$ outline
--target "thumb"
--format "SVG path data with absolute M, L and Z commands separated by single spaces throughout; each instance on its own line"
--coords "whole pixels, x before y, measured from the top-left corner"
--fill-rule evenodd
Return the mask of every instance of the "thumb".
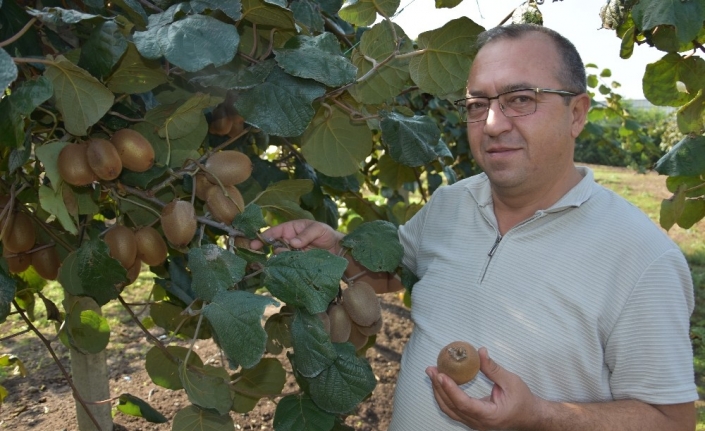
M 501 386 L 506 381 L 510 374 L 507 370 L 502 367 L 490 357 L 487 348 L 483 347 L 478 350 L 480 358 L 480 369 L 487 378 Z

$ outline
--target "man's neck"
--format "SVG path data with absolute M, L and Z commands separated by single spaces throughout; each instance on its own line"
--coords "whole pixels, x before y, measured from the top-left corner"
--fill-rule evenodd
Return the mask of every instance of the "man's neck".
M 494 210 L 500 232 L 503 235 L 512 228 L 527 219 L 533 216 L 537 211 L 546 209 L 552 206 L 581 181 L 583 177 L 575 166 L 562 176 L 544 187 L 532 187 L 528 185 L 520 190 L 506 190 L 492 186 Z

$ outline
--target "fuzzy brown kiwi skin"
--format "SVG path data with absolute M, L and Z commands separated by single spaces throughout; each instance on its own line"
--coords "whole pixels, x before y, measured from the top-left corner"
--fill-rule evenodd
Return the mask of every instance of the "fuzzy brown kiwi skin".
M 63 180 L 69 184 L 76 186 L 85 186 L 90 184 L 98 178 L 89 165 L 87 155 L 87 146 L 83 144 L 69 143 L 60 151 L 57 160 L 58 173 Z
M 31 264 L 31 255 L 26 253 L 22 253 L 16 254 L 6 249 L 8 248 L 3 248 L 2 256 L 5 258 L 8 264 L 8 268 L 10 273 L 17 274 L 23 272 L 28 269 Z
M 108 246 L 110 252 L 110 256 L 118 260 L 124 268 L 128 269 L 133 265 L 137 255 L 137 246 L 133 232 L 131 229 L 121 225 L 115 225 L 104 235 L 104 240 Z
M 218 182 L 214 177 L 218 178 L 223 186 L 236 185 L 241 183 L 248 179 L 251 175 L 253 167 L 251 161 L 247 155 L 241 152 L 233 150 L 225 150 L 214 153 L 210 156 L 206 162 L 205 166 L 207 171 L 206 175 L 209 181 L 216 185 Z
M 356 282 L 344 290 L 342 294 L 343 301 L 343 305 L 348 313 L 352 321 L 360 326 L 372 326 L 377 320 L 381 318 L 381 307 L 379 300 L 373 287 L 366 283 L 362 282 Z
M 478 374 L 480 367 L 480 359 L 477 350 L 470 343 L 463 341 L 455 341 L 445 346 L 441 349 L 437 358 L 437 365 L 438 371 L 449 376 L 456 384 L 461 385 L 470 382 Z
M 110 140 L 115 147 L 118 153 L 124 167 L 134 172 L 144 172 L 148 170 L 154 165 L 155 155 L 154 149 L 150 142 L 140 133 L 134 130 L 125 128 L 117 131 L 113 135 Z
M 122 161 L 115 146 L 110 141 L 99 138 L 93 138 L 88 141 L 86 153 L 87 160 L 90 167 L 98 178 L 102 180 L 111 181 L 118 177 L 122 170 Z
M 196 197 L 202 201 L 206 201 L 210 189 L 216 186 L 207 179 L 205 173 L 199 172 L 194 177 L 193 185 L 195 190 Z
M 142 261 L 138 258 L 136 258 L 133 264 L 130 268 L 127 268 L 127 272 L 126 277 L 128 278 L 128 282 L 127 285 L 133 284 L 135 282 L 139 275 L 141 270 Z
M 3 245 L 9 252 L 18 253 L 26 252 L 33 248 L 36 238 L 36 232 L 30 216 L 21 211 L 16 211 L 7 221 L 8 225 L 3 236 Z
M 228 195 L 227 197 L 219 186 L 213 186 L 208 192 L 206 203 L 207 208 L 214 218 L 222 223 L 230 225 L 233 221 L 235 217 L 243 211 L 245 206 L 243 197 L 237 188 L 233 186 L 227 186 L 223 188 Z
M 197 220 L 195 210 L 189 201 L 175 200 L 165 206 L 161 212 L 161 224 L 164 234 L 169 242 L 176 248 L 183 248 L 192 240 L 197 228 Z
M 359 350 L 366 345 L 369 338 L 368 336 L 359 331 L 359 326 L 353 322 L 350 335 L 347 341 L 354 345 L 356 350 Z
M 55 246 L 50 246 L 31 253 L 31 264 L 39 275 L 46 280 L 54 280 L 57 278 L 60 266 L 61 265 L 60 258 Z
M 226 135 L 231 129 L 233 125 L 233 121 L 230 115 L 228 115 L 228 110 L 225 105 L 221 103 L 222 104 L 217 105 L 212 112 L 212 119 L 209 125 L 209 133 L 220 136 Z
M 166 243 L 157 230 L 150 226 L 145 226 L 135 231 L 134 233 L 137 246 L 137 258 L 143 262 L 150 266 L 157 266 L 162 264 L 166 259 L 168 252 Z
M 332 342 L 337 343 L 341 343 L 345 342 L 349 339 L 352 326 L 352 321 L 342 305 L 338 304 L 334 304 L 329 307 L 327 312 L 330 322 L 330 337 Z
M 383 319 L 380 317 L 376 322 L 369 326 L 359 326 L 358 324 L 358 329 L 363 335 L 370 336 L 374 335 L 380 332 L 380 331 L 383 326 Z

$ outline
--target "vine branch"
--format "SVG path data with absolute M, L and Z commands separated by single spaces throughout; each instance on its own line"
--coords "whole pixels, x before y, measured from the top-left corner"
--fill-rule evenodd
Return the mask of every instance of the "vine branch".
M 25 26 L 17 33 L 8 39 L 4 41 L 0 42 L 0 48 L 1 48 L 10 44 L 22 37 L 37 20 L 37 19 L 38 18 L 34 17 L 33 18 L 29 20 Z

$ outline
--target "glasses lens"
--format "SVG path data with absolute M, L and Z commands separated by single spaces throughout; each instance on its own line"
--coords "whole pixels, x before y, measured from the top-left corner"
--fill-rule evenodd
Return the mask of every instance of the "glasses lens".
M 532 114 L 536 112 L 537 106 L 536 94 L 534 90 L 518 90 L 502 94 L 499 98 L 499 102 L 502 107 L 503 113 L 508 117 L 518 117 Z

